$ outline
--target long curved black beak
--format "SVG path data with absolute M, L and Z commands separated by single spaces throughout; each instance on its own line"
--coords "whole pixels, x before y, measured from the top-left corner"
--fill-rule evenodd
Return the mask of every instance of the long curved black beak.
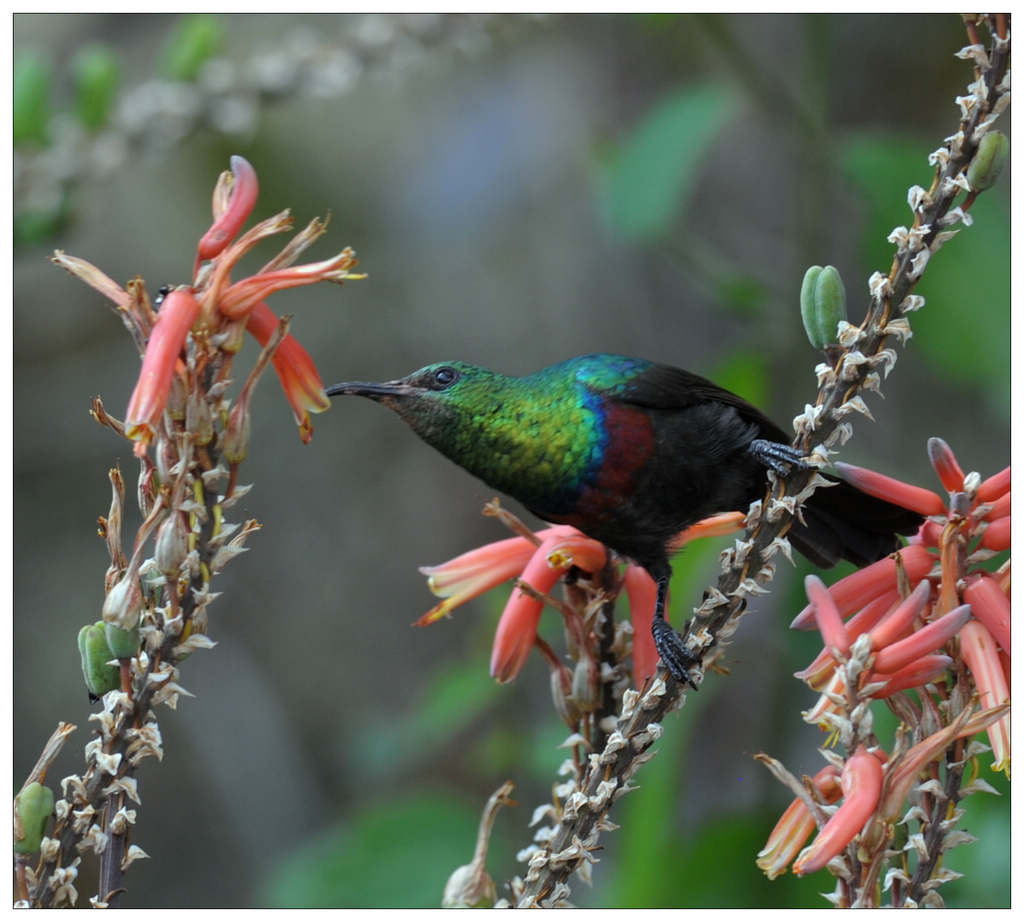
M 417 393 L 418 389 L 401 380 L 377 383 L 371 382 L 344 382 L 332 385 L 326 389 L 327 396 L 348 395 L 362 396 L 376 400 L 383 400 L 399 398 Z

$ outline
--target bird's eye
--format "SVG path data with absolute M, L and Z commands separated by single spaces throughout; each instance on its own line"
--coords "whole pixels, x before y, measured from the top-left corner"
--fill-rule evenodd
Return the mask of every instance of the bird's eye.
M 458 377 L 458 372 L 453 368 L 446 365 L 435 370 L 433 374 L 433 381 L 439 388 L 443 388 L 447 387 L 456 381 Z

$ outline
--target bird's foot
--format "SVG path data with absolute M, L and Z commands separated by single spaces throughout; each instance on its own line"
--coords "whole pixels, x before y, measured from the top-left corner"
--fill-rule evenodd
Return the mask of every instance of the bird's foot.
M 700 662 L 686 650 L 682 638 L 665 619 L 656 617 L 652 624 L 652 634 L 656 648 L 662 661 L 671 673 L 678 681 L 688 684 L 696 690 L 697 686 L 690 675 L 690 668 Z
M 793 470 L 808 470 L 811 466 L 804 459 L 801 452 L 789 445 L 770 441 L 765 439 L 755 439 L 748 445 L 748 450 L 758 462 L 781 476 L 787 476 Z

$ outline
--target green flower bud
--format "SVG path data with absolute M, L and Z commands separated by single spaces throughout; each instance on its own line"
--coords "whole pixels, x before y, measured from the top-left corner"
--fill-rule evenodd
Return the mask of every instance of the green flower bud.
M 137 627 L 130 630 L 124 630 L 111 623 L 105 623 L 105 637 L 106 643 L 113 657 L 119 659 L 129 659 L 138 653 L 140 645 L 140 635 Z
M 120 671 L 117 665 L 110 662 L 115 659 L 107 642 L 104 621 L 99 621 L 81 628 L 78 637 L 78 644 L 81 657 L 82 671 L 90 696 L 97 698 L 112 690 L 120 688 Z
M 15 817 L 14 828 L 14 850 L 17 854 L 26 855 L 33 854 L 39 850 L 46 826 L 54 806 L 54 795 L 50 789 L 38 782 L 33 782 L 24 786 L 14 800 Z
M 981 191 L 993 186 L 1003 170 L 1008 159 L 1008 151 L 1009 143 L 1007 137 L 999 131 L 992 131 L 985 135 L 979 145 L 978 149 L 967 170 L 967 180 L 972 190 Z
M 846 302 L 845 291 L 839 272 L 832 266 L 812 266 L 806 272 L 801 286 L 800 303 L 802 320 L 809 340 L 815 348 L 823 348 L 837 341 L 837 330 L 839 321 L 846 319 Z
M 106 46 L 92 44 L 84 47 L 75 54 L 71 64 L 75 82 L 75 111 L 82 124 L 92 132 L 104 127 L 108 121 L 116 99 L 120 75 L 118 59 Z

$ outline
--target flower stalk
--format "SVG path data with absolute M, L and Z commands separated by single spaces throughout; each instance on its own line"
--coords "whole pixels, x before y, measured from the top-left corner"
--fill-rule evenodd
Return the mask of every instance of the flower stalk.
M 290 227 L 290 217 L 278 215 L 241 234 L 259 193 L 256 172 L 242 157 L 232 157 L 230 173 L 221 174 L 213 196 L 214 224 L 201 236 L 190 282 L 165 288 L 157 311 L 140 278 L 122 288 L 87 262 L 58 252 L 52 260 L 109 298 L 140 348 L 142 367 L 123 422 L 108 414 L 98 397 L 92 406 L 94 419 L 130 441 L 140 464 L 137 497 L 142 519 L 127 560 L 122 541 L 126 487 L 117 467 L 109 473 L 113 494 L 109 513 L 99 521 L 109 557 L 101 622 L 91 623 L 79 635 L 84 677 L 102 707 L 90 717 L 97 733 L 85 748 L 85 770 L 63 779 L 50 833 L 40 840 L 35 868 L 22 861 L 19 889 L 23 905 L 44 908 L 76 905 L 79 864 L 93 852 L 98 862 L 98 890 L 89 900 L 94 907 L 117 907 L 129 865 L 147 856 L 131 836 L 141 807 L 137 767 L 148 757 L 164 758 L 157 710 L 162 703 L 173 709 L 188 692 L 180 683 L 179 665 L 189 654 L 216 645 L 207 635 L 213 580 L 245 547 L 259 523 L 229 523 L 230 509 L 250 488 L 237 484 L 238 469 L 247 454 L 254 388 L 265 367 L 273 366 L 289 399 L 304 443 L 313 435 L 308 415 L 330 406 L 311 358 L 288 332 L 288 319 L 279 320 L 261 298 L 280 288 L 353 278 L 354 252 L 347 247 L 327 262 L 292 267 L 296 257 L 325 227 L 317 221 L 262 272 L 231 284 L 230 275 L 240 257 L 262 239 Z M 247 327 L 264 348 L 236 398 L 229 395 L 233 369 Z

